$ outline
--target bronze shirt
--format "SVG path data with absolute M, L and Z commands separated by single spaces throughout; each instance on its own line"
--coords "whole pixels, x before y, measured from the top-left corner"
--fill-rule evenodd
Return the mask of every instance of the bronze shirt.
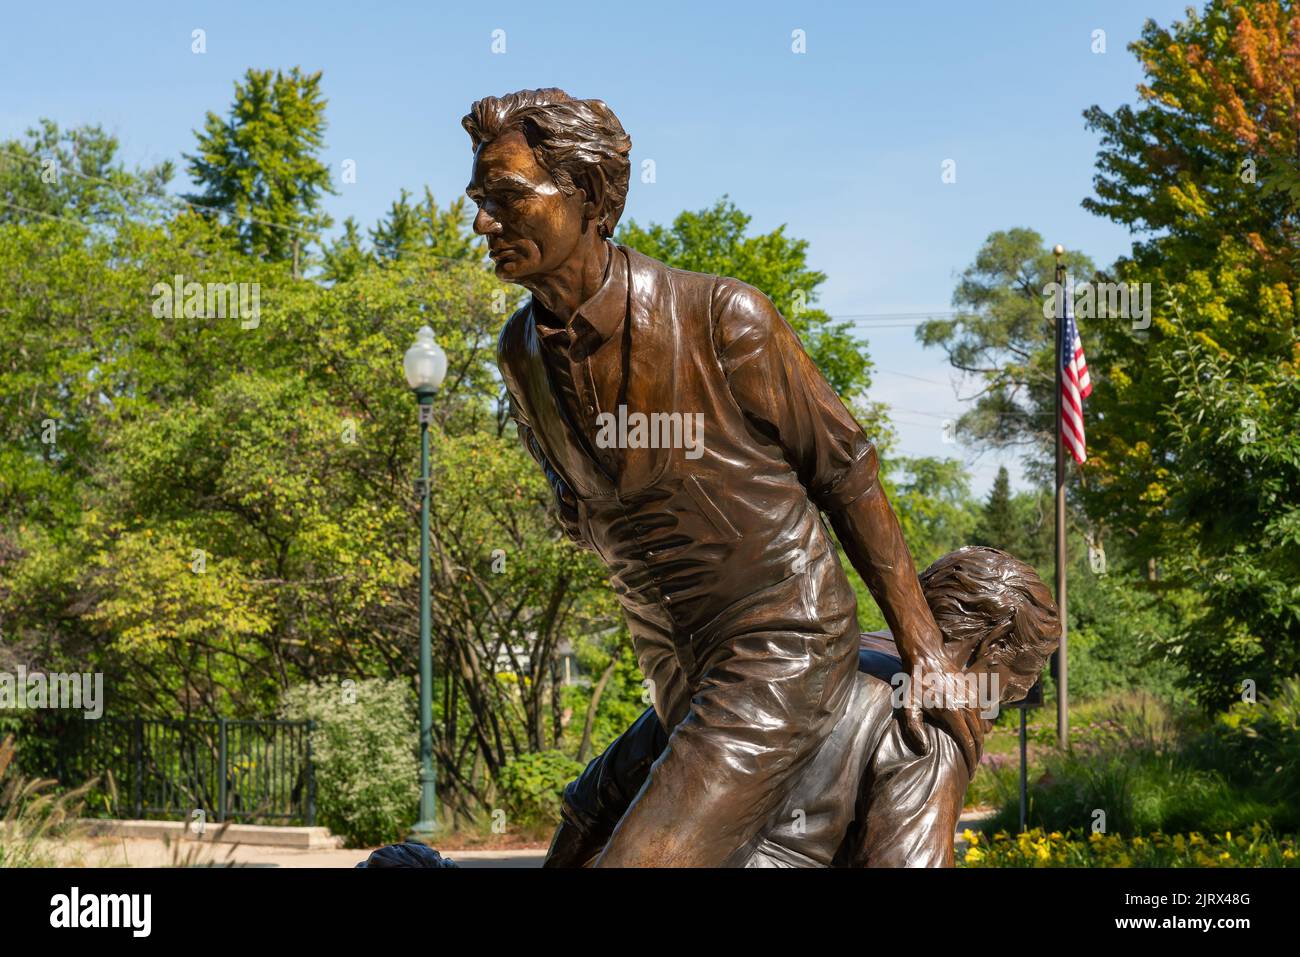
M 656 711 L 670 729 L 685 715 L 693 686 L 717 648 L 754 617 L 756 603 L 782 628 L 820 633 L 827 623 L 853 619 L 857 602 L 818 511 L 841 509 L 876 484 L 878 468 L 875 448 L 804 351 L 796 335 L 765 294 L 737 280 L 673 269 L 628 248 L 611 244 L 616 252 L 601 289 L 578 310 L 570 326 L 583 330 L 568 347 L 575 410 L 560 406 L 539 330 L 539 308 L 531 300 L 508 320 L 499 339 L 498 360 L 522 439 L 546 470 L 558 494 L 576 499 L 576 518 L 566 523 L 570 533 L 597 552 L 608 566 L 612 586 L 624 607 L 642 668 L 654 682 Z M 624 447 L 604 447 L 597 440 L 612 417 L 622 427 L 625 416 L 629 430 L 615 429 Z M 685 415 L 703 423 L 702 441 L 688 448 Z M 638 437 L 630 429 L 635 413 L 658 419 Z

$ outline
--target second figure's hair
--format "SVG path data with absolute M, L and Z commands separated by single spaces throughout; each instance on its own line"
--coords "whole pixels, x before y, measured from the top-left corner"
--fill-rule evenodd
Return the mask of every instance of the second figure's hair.
M 991 663 L 1005 666 L 1011 674 L 1010 687 L 1003 690 L 1002 701 L 1015 701 L 1023 698 L 1039 676 L 1049 655 L 1057 648 L 1060 638 L 1059 612 L 1050 592 L 1033 568 L 1005 552 L 988 547 L 968 546 L 941 557 L 920 575 L 923 592 L 946 642 L 958 642 L 968 647 L 970 659 L 982 654 Z

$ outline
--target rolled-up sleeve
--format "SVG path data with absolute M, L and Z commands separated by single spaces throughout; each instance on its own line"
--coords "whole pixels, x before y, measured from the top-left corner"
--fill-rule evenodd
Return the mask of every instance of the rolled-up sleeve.
M 779 444 L 814 502 L 826 512 L 838 512 L 872 488 L 879 478 L 877 450 L 803 348 L 793 329 L 764 294 L 737 280 L 719 279 L 713 292 L 714 342 L 719 360 L 735 400 L 757 430 Z

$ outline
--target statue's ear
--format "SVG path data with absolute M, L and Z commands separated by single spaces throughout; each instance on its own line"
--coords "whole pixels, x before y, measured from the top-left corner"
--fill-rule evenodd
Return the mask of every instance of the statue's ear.
M 972 667 L 982 662 L 987 668 L 999 663 L 1006 664 L 1016 656 L 1017 649 L 1010 647 L 1009 640 L 1015 628 L 1015 620 L 1010 618 L 995 625 L 982 637 L 972 652 L 968 667 Z
M 605 203 L 607 190 L 607 184 L 603 173 L 598 166 L 592 166 L 582 178 L 579 186 L 583 189 L 585 197 L 584 206 L 584 216 L 594 221 L 602 236 L 608 237 L 612 232 L 606 221 Z

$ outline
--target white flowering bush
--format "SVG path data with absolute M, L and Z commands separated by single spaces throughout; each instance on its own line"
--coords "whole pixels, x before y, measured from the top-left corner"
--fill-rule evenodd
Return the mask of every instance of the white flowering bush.
M 290 689 L 283 697 L 282 713 L 287 719 L 315 721 L 311 742 L 315 770 L 317 821 L 357 848 L 401 841 L 415 820 L 418 804 L 417 708 L 410 684 L 397 680 L 369 679 L 328 684 L 304 684 Z

